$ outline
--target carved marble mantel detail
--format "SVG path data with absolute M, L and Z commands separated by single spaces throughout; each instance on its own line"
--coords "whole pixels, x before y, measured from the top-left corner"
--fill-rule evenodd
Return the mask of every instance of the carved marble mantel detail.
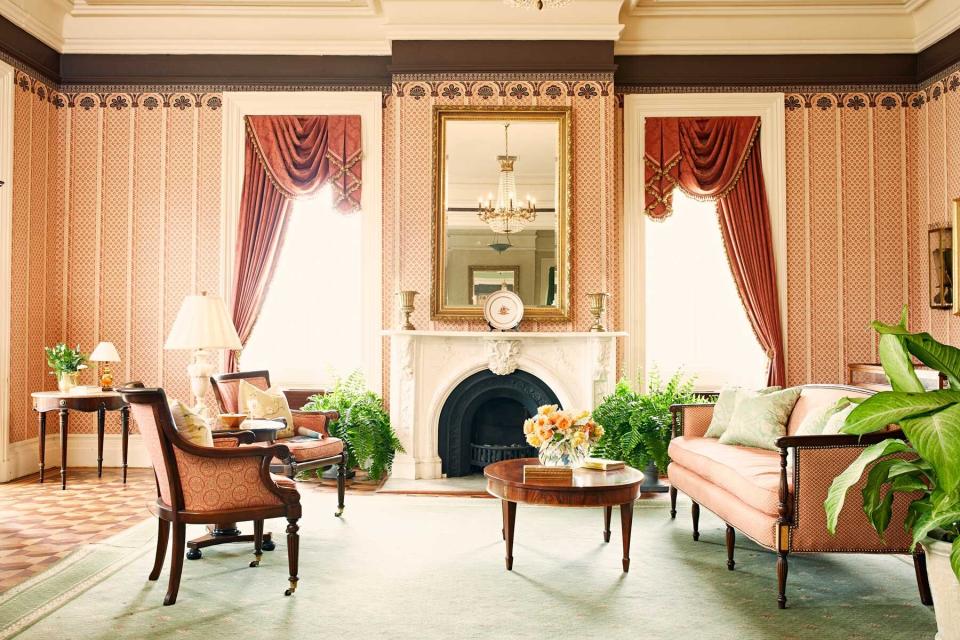
M 587 332 L 520 332 L 514 333 L 435 331 L 384 331 L 391 341 L 390 409 L 391 420 L 406 451 L 395 459 L 393 473 L 397 478 L 441 478 L 441 461 L 438 454 L 437 438 L 440 412 L 446 400 L 457 385 L 472 374 L 487 368 L 496 375 L 509 375 L 519 369 L 538 377 L 554 391 L 563 406 L 574 409 L 592 409 L 606 395 L 612 392 L 617 377 L 616 340 L 627 335 L 620 332 L 591 333 Z
M 488 364 L 490 371 L 496 375 L 502 376 L 512 374 L 517 368 L 517 360 L 520 353 L 520 341 L 516 340 L 486 340 L 488 360 Z

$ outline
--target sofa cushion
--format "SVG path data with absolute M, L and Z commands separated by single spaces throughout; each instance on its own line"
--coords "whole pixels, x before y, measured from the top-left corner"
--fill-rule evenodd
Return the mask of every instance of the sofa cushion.
M 842 429 L 845 425 L 847 419 L 857 405 L 849 404 L 846 407 L 838 411 L 831 416 L 826 423 L 822 432 L 825 435 L 833 435 L 840 434 Z
M 716 401 L 710 424 L 705 435 L 706 437 L 719 438 L 728 428 L 737 405 L 741 400 L 781 390 L 781 386 L 772 386 L 757 390 L 746 389 L 738 387 L 726 387 L 721 390 Z
M 725 445 L 713 438 L 679 437 L 671 441 L 668 452 L 673 462 L 692 471 L 704 479 L 715 484 L 758 511 L 775 517 L 779 511 L 780 453 L 762 449 Z M 792 474 L 788 474 L 788 486 L 792 486 Z
M 214 446 L 212 434 L 207 421 L 201 416 L 178 400 L 174 399 L 169 404 L 171 414 L 176 428 L 180 436 L 198 446 L 210 447 Z
M 824 430 L 828 423 L 834 415 L 849 407 L 852 410 L 851 402 L 846 398 L 842 398 L 835 403 L 823 406 L 809 412 L 799 425 L 793 435 L 801 436 L 806 435 L 819 435 L 824 433 Z
M 798 429 L 808 414 L 825 406 L 832 405 L 844 397 L 859 398 L 866 398 L 873 394 L 871 390 L 834 386 L 815 386 L 813 387 L 804 387 L 802 392 L 793 409 L 787 427 L 787 435 L 796 435 Z
M 719 443 L 777 450 L 776 440 L 786 435 L 787 424 L 794 406 L 801 393 L 801 387 L 792 388 L 747 398 L 739 398 L 728 428 L 719 439 Z

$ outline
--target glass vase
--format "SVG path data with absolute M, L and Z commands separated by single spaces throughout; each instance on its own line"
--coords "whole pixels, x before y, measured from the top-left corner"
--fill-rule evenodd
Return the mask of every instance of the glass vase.
M 564 440 L 558 441 L 552 440 L 543 444 L 539 449 L 538 457 L 541 465 L 548 466 L 566 466 L 577 468 L 581 466 L 587 456 L 589 449 L 588 445 L 574 446 L 570 440 Z

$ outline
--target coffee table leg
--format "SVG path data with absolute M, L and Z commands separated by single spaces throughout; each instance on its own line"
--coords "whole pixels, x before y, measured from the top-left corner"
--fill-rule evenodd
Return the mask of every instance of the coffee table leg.
M 39 412 L 39 430 L 38 435 L 39 457 L 39 470 L 40 476 L 39 480 L 42 484 L 44 480 L 45 458 L 46 430 L 46 412 Z
M 633 518 L 633 501 L 620 505 L 621 524 L 623 544 L 623 553 L 622 564 L 624 572 L 628 572 L 630 563 L 629 553 Z
M 604 506 L 604 529 L 603 534 L 604 542 L 610 542 L 611 532 L 610 528 L 612 515 L 612 506 Z
M 506 548 L 505 563 L 507 570 L 512 570 L 513 560 L 513 543 L 516 517 L 517 503 L 504 500 L 502 500 L 503 526 L 503 530 Z
M 105 427 L 105 409 L 102 405 L 97 412 L 97 441 L 98 453 L 97 464 L 98 478 L 102 478 L 103 450 Z
M 59 408 L 59 415 L 60 444 L 61 454 L 61 467 L 60 471 L 61 479 L 61 487 L 64 491 L 66 487 L 67 465 L 67 446 L 68 424 L 68 410 L 65 408 Z

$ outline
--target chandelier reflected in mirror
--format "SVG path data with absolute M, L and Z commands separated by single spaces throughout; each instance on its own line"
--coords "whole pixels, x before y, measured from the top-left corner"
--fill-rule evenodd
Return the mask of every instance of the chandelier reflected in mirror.
M 521 203 L 517 197 L 514 165 L 518 157 L 509 153 L 508 135 L 510 126 L 507 122 L 504 126 L 505 149 L 503 155 L 498 155 L 499 173 L 497 198 L 494 204 L 493 194 L 488 194 L 486 201 L 480 196 L 478 206 L 478 217 L 489 226 L 494 233 L 505 235 L 522 231 L 525 226 L 536 219 L 536 208 L 534 199 L 527 195 L 525 203 Z

